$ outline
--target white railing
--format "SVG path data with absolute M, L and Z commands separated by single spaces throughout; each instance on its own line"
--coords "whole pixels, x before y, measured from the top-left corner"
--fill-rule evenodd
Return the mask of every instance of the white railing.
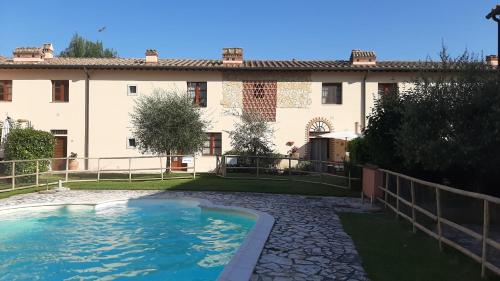
M 360 182 L 360 178 L 351 176 L 351 169 L 340 162 L 301 159 L 287 156 L 260 156 L 238 155 L 221 155 L 216 158 L 217 163 L 216 174 L 225 178 L 255 179 L 270 180 L 288 180 L 311 183 L 316 183 L 346 189 L 352 189 L 352 182 Z M 235 171 L 241 171 L 241 174 L 236 175 Z M 235 161 L 235 163 L 230 162 Z
M 0 161 L 0 192 L 6 192 L 14 190 L 38 187 L 45 185 L 56 185 L 60 179 L 66 182 L 103 181 L 109 180 L 118 181 L 126 181 L 130 182 L 135 181 L 189 178 L 196 179 L 196 158 L 192 155 L 162 155 L 157 156 L 117 157 L 87 157 L 73 158 L 69 157 L 61 158 L 51 158 L 28 160 L 14 160 Z M 176 158 L 192 158 L 192 163 L 185 166 L 172 166 L 172 160 Z M 92 168 L 86 169 L 71 169 L 71 165 L 72 161 L 78 161 L 79 166 L 84 163 L 93 162 Z M 139 162 L 139 160 L 151 160 L 145 166 L 143 162 L 139 167 L 134 167 L 134 162 Z M 126 161 L 126 165 L 119 165 L 118 168 L 109 168 L 109 166 L 117 167 L 116 163 Z M 113 175 L 118 177 L 110 179 L 108 178 L 103 178 L 103 175 Z M 156 164 L 151 165 L 151 161 L 156 160 Z M 76 179 L 70 179 L 74 175 L 79 177 Z M 172 173 L 177 174 L 173 176 L 165 173 Z M 106 160 L 108 165 L 102 165 Z M 52 168 L 57 165 L 57 169 Z

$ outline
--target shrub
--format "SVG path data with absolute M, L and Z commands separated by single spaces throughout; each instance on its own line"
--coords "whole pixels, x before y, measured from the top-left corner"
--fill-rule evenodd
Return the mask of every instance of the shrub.
M 11 130 L 5 143 L 5 160 L 25 160 L 47 158 L 52 158 L 54 153 L 55 139 L 51 133 L 30 128 L 24 129 L 16 128 Z M 18 175 L 34 173 L 36 172 L 36 161 L 31 161 L 29 162 L 20 162 L 16 163 L 15 173 Z M 39 165 L 39 172 L 48 171 L 49 161 L 41 161 Z M 34 177 L 23 177 L 15 180 L 23 183 L 30 180 Z M 10 174 L 12 170 L 12 165 L 8 164 L 4 168 L 6 173 Z
M 370 158 L 369 151 L 368 147 L 364 138 L 358 137 L 348 142 L 349 160 L 350 164 L 357 165 L 366 164 L 364 163 L 370 162 Z

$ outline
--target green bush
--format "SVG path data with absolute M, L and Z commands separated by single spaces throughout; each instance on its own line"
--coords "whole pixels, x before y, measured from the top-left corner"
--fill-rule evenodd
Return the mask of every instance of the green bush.
M 12 129 L 9 134 L 5 143 L 5 160 L 25 160 L 47 158 L 52 158 L 54 153 L 55 139 L 51 133 L 30 128 L 25 129 L 21 129 Z M 20 175 L 34 173 L 36 172 L 36 161 L 31 161 L 29 162 L 17 162 L 15 168 L 16 175 Z M 49 161 L 40 161 L 39 166 L 39 171 L 42 172 L 47 171 L 49 166 Z M 10 174 L 12 171 L 12 164 L 7 164 L 3 168 L 6 174 Z M 23 177 L 15 180 L 19 182 L 26 182 L 32 180 L 32 177 Z
M 364 163 L 370 162 L 371 158 L 370 160 L 369 150 L 365 139 L 361 137 L 358 137 L 348 142 L 349 160 L 350 164 L 357 165 L 366 164 Z

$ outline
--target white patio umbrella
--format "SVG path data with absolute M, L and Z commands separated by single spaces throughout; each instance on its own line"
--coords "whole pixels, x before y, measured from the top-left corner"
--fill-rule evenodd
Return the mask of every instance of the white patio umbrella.
M 329 138 L 346 140 L 348 141 L 356 138 L 361 136 L 360 134 L 356 134 L 355 132 L 347 130 L 342 130 L 344 131 L 338 131 L 322 134 L 315 137 L 325 138 Z
M 3 125 L 0 140 L 0 146 L 4 146 L 3 145 L 7 139 L 7 137 L 10 131 L 11 127 L 11 122 L 9 117 L 7 117 L 3 123 Z

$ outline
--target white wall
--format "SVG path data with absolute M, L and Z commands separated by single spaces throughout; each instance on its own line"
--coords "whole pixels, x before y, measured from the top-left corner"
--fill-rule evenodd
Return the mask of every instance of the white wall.
M 150 95 L 154 88 L 176 89 L 180 91 L 186 91 L 187 81 L 207 81 L 207 95 L 208 107 L 200 109 L 211 124 L 208 132 L 222 132 L 222 146 L 223 152 L 231 149 L 227 131 L 232 129 L 237 118 L 227 113 L 228 109 L 222 106 L 222 73 L 205 71 L 160 71 L 90 70 L 90 120 L 89 149 L 90 157 L 139 156 L 140 152 L 135 149 L 127 149 L 127 136 L 131 136 L 130 112 L 132 112 L 137 96 L 127 96 L 127 85 L 132 84 L 137 85 L 139 95 Z M 0 80 L 13 80 L 13 102 L 0 102 L 0 117 L 4 119 L 6 112 L 13 117 L 31 120 L 35 128 L 44 130 L 59 129 L 68 130 L 68 154 L 75 151 L 80 157 L 84 157 L 85 76 L 82 70 L 0 70 Z M 302 108 L 276 108 L 276 122 L 271 124 L 275 130 L 275 139 L 276 149 L 281 153 L 286 153 L 289 148 L 284 144 L 292 140 L 296 146 L 304 148 L 306 142 L 306 125 L 314 118 L 324 118 L 332 123 L 334 131 L 345 130 L 355 131 L 355 122 L 361 123 L 361 89 L 364 72 L 317 72 L 311 74 L 311 83 L 310 104 Z M 366 113 L 369 114 L 377 97 L 378 82 L 388 83 L 408 81 L 413 74 L 370 73 L 367 78 Z M 322 83 L 342 83 L 343 101 L 342 105 L 321 103 Z M 51 80 L 70 80 L 69 103 L 51 103 Z M 215 157 L 199 155 L 196 168 L 200 171 L 208 171 L 215 168 Z M 100 168 L 128 168 L 128 161 L 102 162 Z M 156 160 L 136 162 L 136 167 L 150 165 L 159 166 Z M 91 161 L 91 168 L 96 168 L 97 162 Z M 306 151 L 302 150 L 301 155 Z

